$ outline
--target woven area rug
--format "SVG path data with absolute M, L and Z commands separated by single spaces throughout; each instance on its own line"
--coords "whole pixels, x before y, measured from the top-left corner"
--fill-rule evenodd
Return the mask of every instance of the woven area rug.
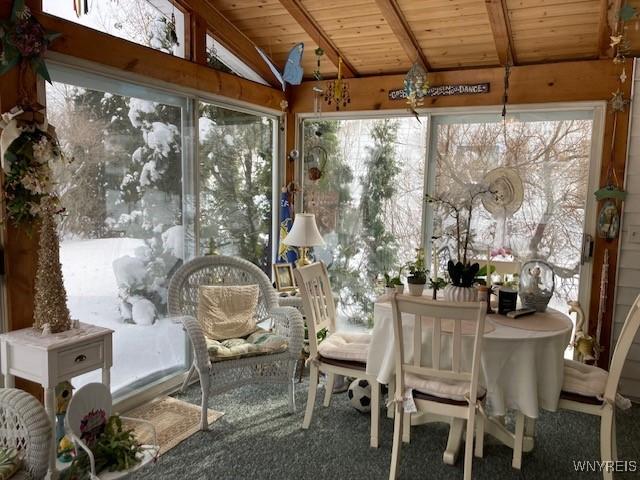
M 200 406 L 185 402 L 171 397 L 165 396 L 135 408 L 123 414 L 123 416 L 145 420 L 150 422 L 155 426 L 158 443 L 160 447 L 160 456 L 200 430 Z M 134 429 L 139 441 L 143 444 L 152 444 L 153 440 L 149 429 L 132 422 L 125 426 Z M 208 409 L 208 419 L 209 425 L 222 417 L 223 413 Z

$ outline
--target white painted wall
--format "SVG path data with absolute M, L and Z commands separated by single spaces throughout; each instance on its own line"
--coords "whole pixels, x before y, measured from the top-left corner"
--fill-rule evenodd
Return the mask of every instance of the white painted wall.
M 634 97 L 632 103 L 632 115 L 629 142 L 629 153 L 626 170 L 625 188 L 628 193 L 623 209 L 620 254 L 618 266 L 614 315 L 613 338 L 614 346 L 630 307 L 640 292 L 640 243 L 633 242 L 629 231 L 634 227 L 640 228 L 640 94 L 640 68 L 636 65 L 634 77 Z M 624 367 L 619 389 L 621 394 L 640 399 L 640 333 L 632 346 Z

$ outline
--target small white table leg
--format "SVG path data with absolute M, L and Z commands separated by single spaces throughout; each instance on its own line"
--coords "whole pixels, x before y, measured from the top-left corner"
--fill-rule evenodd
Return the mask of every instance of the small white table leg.
M 4 387 L 7 388 L 15 388 L 15 378 L 14 376 L 9 374 L 5 374 L 4 377 Z
M 110 369 L 109 367 L 105 365 L 102 369 L 102 382 L 105 386 L 110 387 Z
M 458 418 L 452 418 L 451 421 L 449 435 L 446 449 L 443 455 L 443 463 L 450 465 L 454 465 L 457 459 L 461 447 L 464 428 L 466 421 Z
M 55 389 L 56 388 L 53 387 L 44 389 L 45 409 L 49 417 L 52 426 L 51 441 L 52 447 L 50 452 L 49 467 L 46 479 L 55 479 L 58 477 L 56 467 L 56 455 L 57 451 L 56 436 L 56 412 Z

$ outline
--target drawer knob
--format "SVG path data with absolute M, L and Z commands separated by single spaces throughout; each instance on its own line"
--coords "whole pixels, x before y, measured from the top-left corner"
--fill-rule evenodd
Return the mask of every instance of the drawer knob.
M 87 359 L 86 355 L 82 354 L 79 355 L 74 359 L 75 363 L 80 363 L 86 360 Z

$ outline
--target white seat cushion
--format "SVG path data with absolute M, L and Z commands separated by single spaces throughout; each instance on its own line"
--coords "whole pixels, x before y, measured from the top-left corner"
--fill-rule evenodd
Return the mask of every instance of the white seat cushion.
M 429 377 L 424 377 L 409 373 L 405 373 L 405 387 L 422 392 L 429 395 L 461 402 L 466 401 L 466 397 L 470 391 L 470 382 L 450 380 L 442 380 Z M 477 399 L 484 397 L 486 393 L 486 389 L 480 385 L 478 385 Z
M 604 393 L 606 383 L 608 376 L 608 372 L 598 367 L 588 365 L 572 360 L 565 359 L 564 372 L 564 380 L 562 390 L 568 392 L 585 396 L 596 397 L 602 397 Z
M 368 351 L 371 340 L 371 335 L 362 333 L 358 333 L 336 332 L 327 337 L 319 344 L 318 349 L 320 355 L 331 359 L 351 361 L 366 363 L 367 359 Z

